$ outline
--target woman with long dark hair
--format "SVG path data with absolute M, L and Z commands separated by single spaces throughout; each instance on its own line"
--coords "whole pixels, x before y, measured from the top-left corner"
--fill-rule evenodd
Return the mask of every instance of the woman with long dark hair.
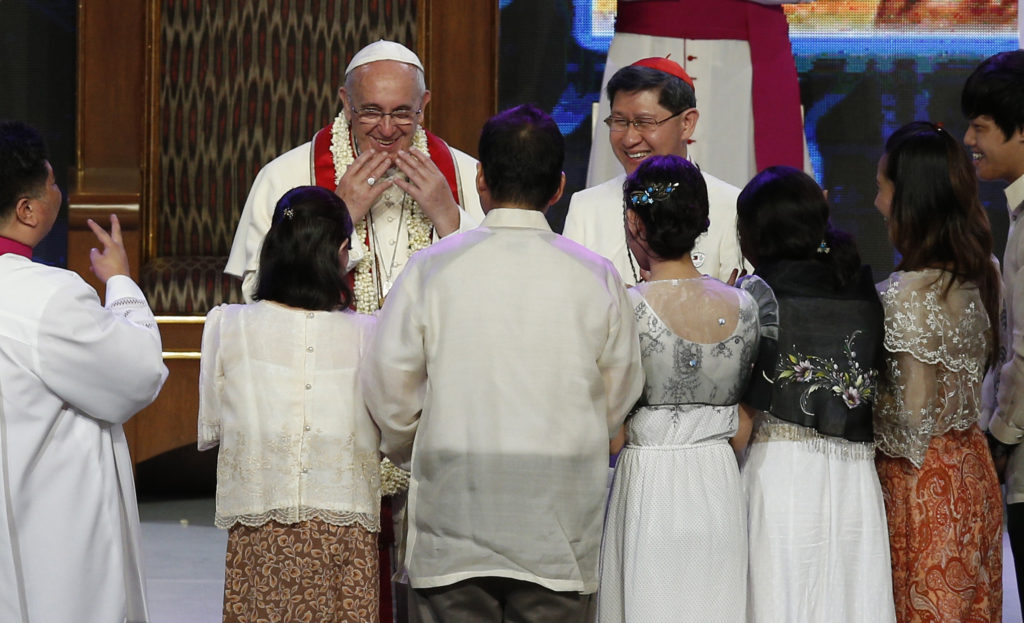
M 821 188 L 807 174 L 789 167 L 770 167 L 753 178 L 739 195 L 737 211 L 741 245 L 745 257 L 755 268 L 755 275 L 741 279 L 740 285 L 758 300 L 761 329 L 760 351 L 742 409 L 753 413 L 753 432 L 742 473 L 748 508 L 749 558 L 748 621 L 814 621 L 878 623 L 895 621 L 891 592 L 889 552 L 882 495 L 874 465 L 872 413 L 882 343 L 882 313 L 869 268 L 862 265 L 852 237 L 830 226 L 828 203 Z
M 999 324 L 999 274 L 991 258 L 992 238 L 987 217 L 978 198 L 976 176 L 963 146 L 940 127 L 923 121 L 901 127 L 889 138 L 877 170 L 878 193 L 874 204 L 887 221 L 890 240 L 901 256 L 895 272 L 878 287 L 885 312 L 886 373 L 880 386 L 875 416 L 875 435 L 879 451 L 876 462 L 886 502 L 893 571 L 893 588 L 898 620 L 991 621 L 1001 617 L 1002 585 L 1002 499 L 994 467 L 984 436 L 978 425 L 982 377 L 995 358 Z
M 378 621 L 379 433 L 364 405 L 356 371 L 376 319 L 347 309 L 353 295 L 344 277 L 353 226 L 345 205 L 333 192 L 309 185 L 291 190 L 280 199 L 262 247 L 254 304 L 217 306 L 208 314 L 203 336 L 200 382 L 199 449 L 219 446 L 215 525 L 229 529 L 224 592 L 224 621 L 281 620 Z

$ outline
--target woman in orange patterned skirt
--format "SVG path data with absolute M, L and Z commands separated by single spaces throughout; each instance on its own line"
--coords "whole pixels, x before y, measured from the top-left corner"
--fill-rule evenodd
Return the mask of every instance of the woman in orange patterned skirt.
M 353 225 L 344 204 L 333 192 L 309 186 L 291 190 L 279 200 L 262 250 L 254 304 L 218 306 L 209 312 L 203 334 L 200 380 L 199 449 L 219 446 L 215 524 L 229 530 L 225 574 L 223 621 L 227 622 L 298 621 L 370 623 L 378 622 L 379 432 L 365 409 L 356 372 L 376 319 L 347 310 L 352 294 L 343 277 Z
M 999 275 L 991 259 L 992 238 L 987 217 L 980 204 L 973 167 L 960 143 L 937 125 L 916 121 L 894 132 L 878 165 L 876 206 L 886 219 L 890 238 L 902 257 L 896 271 L 878 287 L 885 311 L 886 378 L 880 385 L 875 412 L 875 434 L 879 452 L 876 461 L 885 500 L 889 529 L 896 611 L 898 621 L 985 622 L 1000 621 L 1002 597 L 1002 500 L 997 478 L 985 438 L 978 425 L 982 379 L 998 345 Z

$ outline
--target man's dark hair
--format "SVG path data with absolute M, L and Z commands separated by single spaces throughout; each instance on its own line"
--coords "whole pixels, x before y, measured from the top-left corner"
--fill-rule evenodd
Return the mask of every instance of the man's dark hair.
M 479 139 L 478 151 L 485 181 L 491 197 L 498 202 L 532 206 L 539 209 L 545 207 L 560 187 L 564 154 L 564 139 L 556 124 L 549 115 L 532 105 L 526 104 L 500 112 L 485 123 Z
M 969 120 L 982 115 L 990 116 L 1003 133 L 1006 140 L 1019 129 L 1024 130 L 1024 50 L 1015 50 L 996 54 L 984 60 L 974 71 L 965 83 L 961 98 L 961 107 L 963 115 Z
M 303 186 L 288 191 L 278 202 L 275 208 L 271 227 L 262 245 L 254 299 L 272 301 L 303 309 L 328 311 L 349 306 L 352 300 L 352 292 L 344 277 L 338 254 L 342 243 L 351 236 L 353 229 L 351 218 L 343 201 L 331 191 L 315 186 Z
M 689 85 L 680 78 L 652 68 L 641 66 L 626 66 L 616 72 L 609 81 L 606 87 L 609 103 L 613 104 L 616 94 L 620 92 L 631 93 L 650 90 L 656 90 L 659 94 L 659 105 L 673 113 L 678 113 L 696 106 L 695 92 Z
M 45 144 L 39 132 L 30 126 L 20 121 L 0 121 L 0 222 L 6 221 L 13 211 L 18 200 L 22 197 L 34 197 L 40 193 L 48 178 L 46 163 L 48 158 Z

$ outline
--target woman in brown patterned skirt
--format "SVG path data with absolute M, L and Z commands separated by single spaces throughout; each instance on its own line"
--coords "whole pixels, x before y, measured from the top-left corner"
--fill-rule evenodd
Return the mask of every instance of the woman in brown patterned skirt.
M 898 621 L 987 622 L 1000 620 L 1002 595 L 1002 502 L 997 477 L 984 435 L 978 425 L 982 379 L 998 345 L 999 275 L 991 259 L 992 241 L 988 220 L 978 198 L 975 174 L 962 145 L 938 126 L 917 121 L 894 132 L 879 163 L 876 206 L 886 219 L 890 238 L 902 256 L 896 271 L 879 288 L 885 312 L 886 379 L 880 386 L 875 412 L 875 434 L 880 452 L 876 458 L 888 519 L 896 612 Z
M 224 621 L 374 622 L 378 621 L 379 433 L 365 409 L 357 380 L 357 365 L 374 326 L 374 318 L 347 310 L 352 294 L 344 278 L 352 223 L 343 202 L 333 193 L 316 187 L 301 187 L 288 192 L 277 204 L 271 228 L 262 246 L 255 304 L 218 306 L 208 314 L 203 337 L 200 386 L 199 449 L 220 445 L 217 477 L 216 526 L 229 529 L 225 576 Z

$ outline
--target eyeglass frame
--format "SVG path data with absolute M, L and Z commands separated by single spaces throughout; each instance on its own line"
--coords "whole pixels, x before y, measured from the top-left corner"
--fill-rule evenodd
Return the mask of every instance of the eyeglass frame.
M 653 131 L 668 121 L 685 113 L 688 109 L 684 109 L 665 118 L 659 121 L 652 119 L 625 119 L 614 115 L 610 115 L 603 120 L 610 132 L 618 133 L 628 131 L 628 126 L 632 126 L 634 130 L 641 134 Z M 617 130 L 612 123 L 619 120 L 623 121 L 625 125 Z M 651 124 L 649 127 L 642 128 L 637 125 L 638 123 Z
M 401 109 L 392 111 L 386 113 L 378 109 L 365 107 L 360 109 L 350 106 L 351 111 L 355 116 L 358 122 L 363 125 L 370 126 L 376 126 L 383 122 L 385 117 L 391 117 L 392 124 L 398 126 L 407 126 L 412 125 L 416 122 L 416 118 L 422 113 L 422 108 L 416 110 L 408 109 Z M 379 115 L 379 119 L 375 121 L 367 121 L 361 117 L 368 114 Z M 394 115 L 399 114 L 404 114 L 406 113 L 410 114 L 408 121 L 404 121 Z

